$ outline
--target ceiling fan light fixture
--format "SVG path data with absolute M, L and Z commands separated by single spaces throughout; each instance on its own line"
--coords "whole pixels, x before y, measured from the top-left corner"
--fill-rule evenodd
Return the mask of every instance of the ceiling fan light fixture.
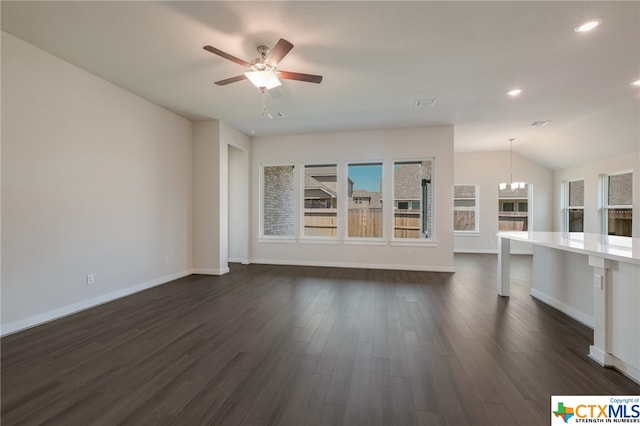
M 267 69 L 263 71 L 250 71 L 243 73 L 252 83 L 256 87 L 260 89 L 264 89 L 268 90 L 282 85 L 276 74 L 274 70 L 270 69 Z

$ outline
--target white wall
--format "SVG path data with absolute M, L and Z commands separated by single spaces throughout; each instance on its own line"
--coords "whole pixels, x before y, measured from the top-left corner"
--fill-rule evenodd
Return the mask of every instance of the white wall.
M 226 145 L 223 156 L 220 140 L 220 122 L 216 120 L 194 122 L 193 129 L 193 260 L 194 272 L 202 274 L 220 275 L 228 272 L 226 260 L 226 253 L 223 253 L 221 235 L 221 189 L 223 172 L 220 167 L 227 171 Z
M 194 241 L 194 272 L 202 274 L 220 275 L 228 272 L 229 248 L 229 189 L 234 189 L 234 203 L 245 200 L 245 208 L 248 204 L 248 184 L 249 176 L 248 165 L 249 151 L 251 144 L 250 138 L 218 120 L 208 120 L 194 123 L 193 155 L 194 227 L 193 237 Z M 241 259 L 248 259 L 248 241 L 234 232 L 231 247 L 242 252 Z M 244 212 L 233 217 L 234 230 L 241 227 L 248 228 L 248 213 Z M 234 168 L 233 173 L 239 180 L 230 182 L 229 149 L 240 150 L 239 158 L 232 157 Z
M 246 152 L 229 144 L 228 149 L 229 168 L 228 213 L 229 230 L 228 235 L 228 250 L 230 262 L 236 262 L 247 263 L 249 258 L 248 254 L 249 230 L 247 225 L 249 221 L 248 176 L 248 156 Z
M 251 196 L 252 204 L 251 261 L 255 263 L 273 263 L 334 266 L 453 271 L 452 200 L 453 178 L 453 126 L 435 126 L 431 127 L 391 130 L 257 137 L 252 141 L 251 164 L 252 175 Z M 291 242 L 269 242 L 259 239 L 259 216 L 260 184 L 259 169 L 261 164 L 292 163 L 298 167 L 305 163 L 337 163 L 339 172 L 346 173 L 346 163 L 353 161 L 385 161 L 384 177 L 392 175 L 392 160 L 400 159 L 425 158 L 435 157 L 434 179 L 435 201 L 435 236 L 437 243 L 431 246 L 401 246 L 390 244 L 388 236 L 382 245 L 346 244 L 342 241 L 323 243 L 295 240 Z M 387 230 L 392 222 L 392 203 L 384 203 Z M 392 193 L 392 180 L 383 178 L 383 198 Z M 301 197 L 298 186 L 298 208 L 300 208 Z M 300 211 L 296 210 L 296 217 L 300 217 Z
M 463 152 L 454 154 L 455 176 L 455 184 L 474 184 L 479 185 L 479 232 L 465 235 L 458 233 L 454 233 L 454 251 L 459 252 L 497 253 L 497 244 L 496 235 L 498 231 L 498 185 L 502 182 L 508 182 L 510 178 L 510 151 L 501 152 Z M 529 201 L 529 223 L 533 231 L 551 231 L 553 227 L 553 172 L 526 158 L 514 153 L 513 158 L 513 180 L 526 182 L 532 186 L 533 199 Z M 513 252 L 531 252 L 531 245 L 513 242 L 511 248 Z
M 191 273 L 191 164 L 192 127 L 190 122 L 9 35 L 2 32 L 2 333 L 7 333 Z M 95 284 L 86 285 L 86 274 L 95 274 Z
M 632 231 L 634 237 L 640 238 L 640 152 L 560 170 L 554 172 L 554 187 L 555 191 L 554 202 L 554 230 L 558 232 L 564 231 L 563 226 L 562 198 L 563 194 L 563 182 L 580 179 L 584 179 L 585 183 L 584 218 L 584 231 L 590 233 L 602 233 L 602 218 L 599 206 L 599 174 L 613 174 L 628 171 L 633 171 L 633 204 Z

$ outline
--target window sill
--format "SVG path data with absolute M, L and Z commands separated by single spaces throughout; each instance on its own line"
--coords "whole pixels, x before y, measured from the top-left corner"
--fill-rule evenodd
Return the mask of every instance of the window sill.
M 303 239 L 301 238 L 298 243 L 305 244 L 319 244 L 336 245 L 340 244 L 340 241 L 336 239 L 322 238 L 310 238 L 308 237 Z
M 480 232 L 476 231 L 454 231 L 454 237 L 478 237 L 480 236 Z
M 387 245 L 387 242 L 382 240 L 376 239 L 349 239 L 342 242 L 346 245 L 358 245 L 379 246 L 383 246 Z
M 292 244 L 297 243 L 297 240 L 293 237 L 261 237 L 258 239 L 258 243 L 275 243 L 280 244 L 278 243 Z
M 429 239 L 430 240 L 392 240 L 390 243 L 391 246 L 414 247 L 437 247 L 437 241 Z

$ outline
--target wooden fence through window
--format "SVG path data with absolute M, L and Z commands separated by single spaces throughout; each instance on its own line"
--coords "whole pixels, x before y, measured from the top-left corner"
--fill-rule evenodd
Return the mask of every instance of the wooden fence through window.
M 347 223 L 349 237 L 363 237 L 378 238 L 382 237 L 382 208 L 349 208 Z M 337 237 L 337 213 L 336 209 L 305 209 L 304 218 L 304 236 Z M 421 238 L 420 215 L 418 211 L 398 211 L 394 213 L 394 238 Z

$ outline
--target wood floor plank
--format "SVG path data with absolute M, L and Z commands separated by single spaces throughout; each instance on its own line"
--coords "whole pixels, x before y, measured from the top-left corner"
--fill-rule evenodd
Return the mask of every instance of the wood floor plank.
M 536 425 L 549 423 L 549 396 L 563 394 L 640 395 L 640 386 L 614 370 L 602 368 L 587 356 L 593 331 L 529 296 L 531 256 L 512 256 L 512 295 L 508 299 L 495 296 L 496 255 L 456 255 L 456 274 L 442 273 L 264 265 L 231 265 L 231 273 L 221 276 L 192 275 L 1 339 L 1 421 L 3 425 L 110 425 L 114 424 L 151 425 L 416 425 Z

